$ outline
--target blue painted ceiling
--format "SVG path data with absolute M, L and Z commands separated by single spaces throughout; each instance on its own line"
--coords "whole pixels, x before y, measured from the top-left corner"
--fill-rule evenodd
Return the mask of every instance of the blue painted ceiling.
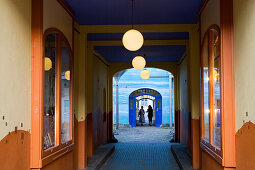
M 143 33 L 142 33 L 145 40 L 188 40 L 189 38 L 189 33 L 187 32 L 169 32 L 153 33 L 145 32 Z M 87 37 L 88 41 L 105 41 L 118 40 L 122 40 L 123 35 L 125 35 L 122 33 L 88 33 Z
M 134 0 L 134 24 L 196 24 L 198 21 L 198 11 L 203 0 Z M 131 14 L 131 0 L 65 0 L 71 7 L 75 13 L 76 19 L 80 25 L 128 25 L 132 23 Z
M 143 24 L 196 24 L 198 21 L 199 9 L 203 0 L 134 0 L 134 24 L 140 25 Z M 127 25 L 132 24 L 131 13 L 131 0 L 66 0 L 75 13 L 76 21 L 81 25 Z M 146 58 L 147 62 L 178 62 L 186 50 L 185 46 L 175 45 L 166 45 L 164 46 L 144 46 L 137 52 L 131 52 L 127 50 L 122 46 L 99 46 L 94 49 L 101 54 L 108 62 L 131 62 L 133 58 L 138 54 L 142 55 L 147 54 Z M 188 40 L 190 35 L 186 32 L 174 32 L 152 33 L 147 32 L 143 34 L 145 40 Z M 111 41 L 113 40 L 120 41 L 123 35 L 122 33 L 88 33 L 88 41 Z
M 122 46 L 97 46 L 96 45 L 95 50 L 99 53 L 109 62 L 131 62 L 134 57 L 138 55 L 142 55 L 142 56 L 146 55 L 145 58 L 147 62 L 178 62 L 185 52 L 186 48 L 184 45 L 165 45 L 163 46 L 144 46 L 139 50 L 136 52 L 131 52 L 127 50 Z
M 177 45 L 160 45 L 162 46 L 156 45 L 158 46 L 143 46 L 141 49 L 136 52 L 131 52 L 127 50 L 122 46 L 111 46 L 95 47 L 95 50 L 101 54 L 108 62 L 131 62 L 133 58 L 137 55 L 142 55 L 146 54 L 147 58 L 145 59 L 149 62 L 177 62 L 183 55 L 186 49 L 185 46 Z M 162 33 L 143 33 L 144 39 L 147 40 L 188 40 L 189 38 L 189 33 L 187 32 L 166 32 Z M 119 33 L 89 33 L 88 36 L 88 40 L 91 41 L 108 41 L 115 40 L 120 41 L 122 38 L 123 34 Z

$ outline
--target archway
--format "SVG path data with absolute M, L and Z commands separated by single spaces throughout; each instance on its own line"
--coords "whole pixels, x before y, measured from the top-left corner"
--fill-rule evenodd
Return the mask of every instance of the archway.
M 147 88 L 141 88 L 143 89 L 139 89 L 132 92 L 129 97 L 129 123 L 132 127 L 136 127 L 138 123 L 138 113 L 143 99 L 151 101 L 152 107 L 154 111 L 153 118 L 153 123 L 156 127 L 160 127 L 162 123 L 162 97 L 160 93 L 155 90 Z M 147 107 L 149 102 L 148 101 L 146 105 L 144 102 L 145 110 L 147 110 L 146 107 Z
M 168 71 L 163 69 L 153 68 L 148 68 L 151 73 L 151 77 L 146 80 L 141 79 L 139 70 L 131 69 L 127 69 L 114 74 L 112 81 L 112 89 L 111 87 L 112 95 L 112 102 L 111 107 L 113 108 L 112 119 L 112 127 L 114 133 L 116 129 L 131 127 L 135 127 L 142 124 L 138 123 L 139 122 L 138 113 L 141 105 L 145 106 L 145 110 L 147 112 L 146 105 L 151 105 L 154 110 L 154 116 L 152 120 L 153 126 L 156 127 L 175 129 L 175 121 L 176 89 L 176 78 L 172 73 Z M 130 97 L 133 97 L 133 102 L 132 107 L 136 107 L 132 112 L 136 114 L 129 117 L 130 110 Z M 158 110 L 161 111 L 161 115 L 156 120 L 155 113 L 158 115 Z M 146 123 L 145 124 L 146 126 L 149 121 L 146 114 L 145 119 Z M 139 93 L 139 90 L 143 90 L 144 88 L 145 92 Z M 160 98 L 160 104 L 158 104 L 158 98 Z M 156 108 L 156 105 L 161 107 L 160 109 Z M 148 89 L 148 92 L 146 94 L 146 89 Z M 130 122 L 133 117 L 132 123 Z M 153 90 L 151 93 L 149 90 Z M 138 91 L 136 95 L 137 89 Z M 160 120 L 159 122 L 156 121 Z M 155 95 L 158 94 L 158 96 Z
M 179 71 L 178 64 L 174 62 L 163 62 L 165 63 L 159 62 L 151 62 L 147 63 L 147 68 L 153 68 L 163 70 L 167 72 L 172 75 L 171 83 L 172 89 L 173 99 L 172 97 L 172 102 L 171 106 L 172 106 L 171 110 L 173 110 L 173 118 L 172 122 L 169 123 L 171 127 L 175 127 L 176 129 L 175 122 L 175 117 L 176 113 L 180 113 L 178 112 L 179 104 L 179 81 L 178 77 Z M 122 73 L 128 70 L 132 69 L 132 65 L 129 63 L 111 63 L 109 66 L 109 104 L 108 102 L 109 118 L 110 122 L 114 122 L 109 124 L 114 124 L 116 120 L 115 116 L 114 115 L 116 111 L 116 106 L 113 104 L 116 100 L 116 96 L 112 95 L 115 93 L 116 89 L 113 88 L 116 75 L 122 75 L 119 73 Z M 113 137 L 112 136 L 113 126 L 109 126 L 109 138 Z M 145 88 L 150 88 L 155 89 L 152 87 L 142 87 Z M 163 114 L 165 113 L 163 109 Z

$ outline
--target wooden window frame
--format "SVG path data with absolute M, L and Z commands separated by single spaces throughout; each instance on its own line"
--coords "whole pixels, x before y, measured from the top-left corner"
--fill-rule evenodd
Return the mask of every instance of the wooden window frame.
M 201 93 L 201 130 L 200 147 L 207 153 L 215 160 L 220 164 L 225 167 L 236 167 L 235 150 L 235 125 L 234 94 L 233 61 L 233 47 L 231 42 L 233 41 L 233 35 L 231 30 L 227 24 L 221 22 L 221 27 L 214 25 L 210 26 L 206 32 L 203 39 L 202 43 L 201 52 Z M 210 141 L 204 140 L 204 103 L 203 71 L 203 54 L 205 41 L 205 37 L 208 36 L 208 46 L 209 64 L 209 68 L 213 65 L 209 63 L 213 61 L 212 60 L 210 48 L 210 39 L 209 30 L 214 28 L 219 33 L 220 41 L 220 56 L 221 64 L 220 68 L 221 70 L 220 74 L 221 88 L 220 86 L 221 92 L 221 148 L 215 147 L 213 144 L 214 137 L 211 134 L 214 134 L 214 120 L 213 115 L 211 111 L 213 99 L 213 96 L 211 88 L 214 88 L 210 86 Z M 225 8 L 232 8 L 227 5 L 228 3 L 224 4 Z M 223 20 L 227 20 L 226 18 L 230 16 L 226 16 Z M 212 71 L 212 69 L 209 70 Z
M 72 18 L 72 49 L 69 43 L 65 37 L 64 40 L 69 48 L 70 56 L 70 72 L 71 70 L 70 78 L 70 106 L 71 114 L 70 118 L 72 119 L 70 122 L 71 126 L 70 131 L 70 137 L 73 139 L 60 146 L 56 147 L 52 147 L 44 151 L 44 141 L 43 136 L 44 132 L 43 125 L 43 111 L 44 103 L 43 98 L 44 92 L 43 90 L 44 86 L 43 82 L 44 78 L 44 54 L 43 56 L 44 51 L 43 46 L 44 42 L 43 23 L 43 0 L 32 0 L 32 6 L 31 4 L 32 12 L 31 39 L 31 129 L 30 152 L 30 169 L 39 169 L 54 161 L 59 158 L 73 150 L 74 146 L 74 117 L 73 94 L 73 73 L 74 55 L 73 51 L 74 47 L 74 13 L 64 0 L 56 0 L 63 8 Z M 63 33 L 56 29 L 52 28 L 46 31 L 58 31 L 58 33 L 64 35 Z
M 37 64 L 38 66 L 37 70 L 39 74 L 37 78 L 37 84 L 39 92 L 37 96 L 39 100 L 38 103 L 39 107 L 36 109 L 38 113 L 37 115 L 40 119 L 35 119 L 36 115 L 32 115 L 31 126 L 31 130 L 39 132 L 40 133 L 32 133 L 31 142 L 35 141 L 35 143 L 32 143 L 31 154 L 31 168 L 41 168 L 45 166 L 59 158 L 68 153 L 74 149 L 74 116 L 73 93 L 73 68 L 74 62 L 72 49 L 67 39 L 63 33 L 59 30 L 55 28 L 51 28 L 46 30 L 44 34 L 41 42 L 42 46 L 40 50 L 42 53 L 38 59 L 37 63 L 33 62 L 32 64 Z M 45 50 L 44 52 L 45 42 L 46 36 L 51 33 L 57 33 L 57 44 L 56 48 L 57 52 L 56 58 L 57 62 L 56 83 L 57 81 L 56 88 L 56 120 L 56 145 L 45 150 L 44 147 L 44 86 L 44 57 Z M 70 98 L 70 125 L 69 132 L 71 140 L 67 141 L 68 142 L 61 143 L 61 63 L 62 65 L 61 42 L 64 41 L 68 49 L 70 58 L 70 94 L 69 92 Z M 36 104 L 32 101 L 32 106 Z M 32 88 L 34 85 L 32 81 Z M 32 94 L 32 97 L 36 95 Z M 32 71 L 32 75 L 34 74 Z
M 223 149 L 222 146 L 222 137 L 223 121 L 222 123 L 223 114 L 222 110 L 223 106 L 222 100 L 223 94 L 222 85 L 223 79 L 222 71 L 220 73 L 220 81 L 221 83 L 220 88 L 221 100 L 220 98 L 221 104 L 221 147 L 219 148 L 214 145 L 214 122 L 213 105 L 214 98 L 213 89 L 213 79 L 210 77 L 213 75 L 213 71 L 212 67 L 213 63 L 212 46 L 212 37 L 210 33 L 210 29 L 211 31 L 212 29 L 217 31 L 219 37 L 221 37 L 221 34 L 220 29 L 217 25 L 213 25 L 209 27 L 205 33 L 202 43 L 201 54 L 201 68 L 200 66 L 201 73 L 201 135 L 200 144 L 201 148 L 207 151 L 215 160 L 221 164 L 222 164 Z M 208 45 L 207 47 L 208 51 L 209 81 L 209 107 L 210 111 L 209 118 L 209 141 L 205 139 L 204 138 L 204 78 L 203 61 L 204 57 L 203 55 L 206 43 Z M 220 52 L 220 58 L 222 64 L 222 62 L 222 58 Z M 222 70 L 223 68 L 221 63 L 220 69 Z M 221 38 L 219 38 L 220 44 L 221 42 Z
M 46 37 L 48 34 L 55 33 L 57 34 L 57 44 L 56 49 L 57 54 L 56 57 L 57 61 L 57 65 L 56 70 L 57 68 L 56 77 L 57 81 L 56 86 L 56 115 L 56 120 L 55 118 L 56 124 L 56 142 L 55 146 L 46 149 L 42 148 L 42 164 L 43 166 L 47 164 L 53 160 L 56 156 L 58 157 L 72 150 L 73 148 L 74 143 L 73 138 L 74 140 L 73 131 L 74 122 L 73 101 L 73 57 L 71 47 L 67 39 L 63 33 L 59 30 L 55 28 L 50 28 L 45 31 L 43 39 L 43 49 L 45 49 L 45 43 Z M 69 132 L 71 140 L 67 141 L 68 142 L 61 143 L 61 73 L 62 61 L 61 42 L 64 41 L 67 46 L 69 52 L 70 60 L 70 73 L 71 71 L 70 78 L 70 117 Z M 44 144 L 44 126 L 43 119 L 44 121 L 43 114 L 42 115 L 42 131 L 43 129 L 42 136 L 42 144 Z M 44 87 L 44 70 L 43 72 L 42 87 L 43 89 Z M 45 55 L 43 50 L 43 57 L 45 57 Z M 44 101 L 44 96 L 42 96 L 42 100 Z M 43 109 L 41 113 L 44 113 Z
M 204 144 L 200 138 L 200 147 L 215 160 L 219 163 L 224 167 L 228 167 L 231 168 L 236 167 L 235 132 L 235 105 L 234 72 L 234 48 L 233 44 L 234 40 L 233 33 L 233 0 L 220 0 L 220 31 L 221 43 L 220 47 L 221 61 L 221 94 L 222 92 L 221 101 L 222 106 L 221 111 L 221 132 L 222 142 L 221 140 L 222 153 L 221 157 L 215 152 L 214 148 L 209 145 Z M 201 39 L 201 16 L 205 8 L 210 0 L 204 0 L 200 8 L 199 13 L 200 41 Z M 203 129 L 202 118 L 203 114 L 202 113 L 202 99 L 201 102 L 201 117 L 200 121 L 201 135 Z M 201 90 L 201 98 L 203 92 Z M 202 49 L 201 45 L 199 49 Z

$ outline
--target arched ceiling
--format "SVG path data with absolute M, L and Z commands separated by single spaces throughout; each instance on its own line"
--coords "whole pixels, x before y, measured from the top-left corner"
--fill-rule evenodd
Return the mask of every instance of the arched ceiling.
M 198 24 L 199 9 L 203 0 L 134 0 L 134 25 L 142 25 L 179 24 Z M 75 13 L 75 20 L 81 25 L 132 25 L 131 12 L 131 0 L 66 0 Z M 131 52 L 127 50 L 122 46 L 112 46 L 108 45 L 104 46 L 95 46 L 94 49 L 104 57 L 107 62 L 131 62 L 136 55 L 146 55 L 147 62 L 178 62 L 184 54 L 186 50 L 185 44 L 182 45 L 178 44 L 174 45 L 174 44 L 157 45 L 149 44 L 151 45 L 143 46 L 138 52 Z M 145 40 L 189 40 L 189 32 L 172 32 L 142 32 Z M 88 41 L 98 42 L 97 41 L 103 42 L 116 41 L 121 41 L 123 33 L 106 33 L 88 33 L 87 35 Z

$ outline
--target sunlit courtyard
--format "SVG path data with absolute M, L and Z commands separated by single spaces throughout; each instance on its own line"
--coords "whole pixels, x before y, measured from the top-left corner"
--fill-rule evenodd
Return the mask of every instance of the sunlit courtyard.
M 141 126 L 139 127 L 134 127 L 136 128 L 128 127 L 124 127 L 117 129 L 119 130 L 114 130 L 115 138 L 121 143 L 166 143 L 170 141 L 173 136 L 174 129 L 173 128 L 171 129 L 168 127 L 161 127 L 145 126 Z

